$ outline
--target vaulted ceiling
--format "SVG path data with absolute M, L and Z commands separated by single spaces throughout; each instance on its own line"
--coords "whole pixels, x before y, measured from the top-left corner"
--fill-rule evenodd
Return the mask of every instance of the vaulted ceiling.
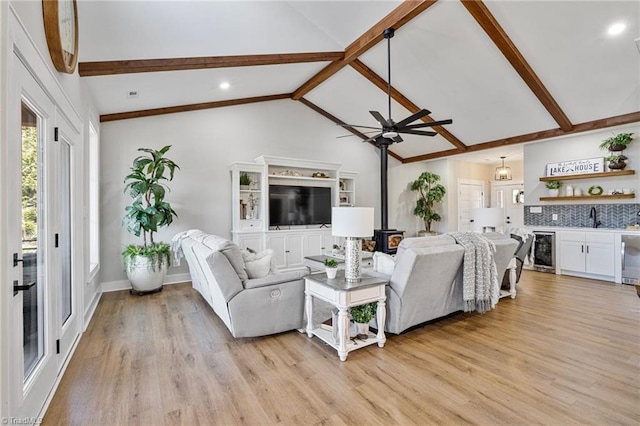
M 78 1 L 80 27 L 79 72 L 89 85 L 103 122 L 168 113 L 284 99 L 300 102 L 335 122 L 379 126 L 368 111 L 376 110 L 387 116 L 387 46 L 381 32 L 389 26 L 397 29 L 391 44 L 392 117 L 397 121 L 423 108 L 433 111 L 425 121 L 453 118 L 453 124 L 434 128 L 439 134 L 434 137 L 403 135 L 404 142 L 392 145 L 389 152 L 403 163 L 430 159 L 640 121 L 640 54 L 636 39 L 640 34 L 640 1 L 628 1 L 358 1 Z M 627 27 L 618 37 L 607 34 L 608 26 L 623 22 Z M 228 91 L 218 88 L 222 81 L 231 83 Z M 357 143 L 358 137 L 350 137 L 344 143 Z

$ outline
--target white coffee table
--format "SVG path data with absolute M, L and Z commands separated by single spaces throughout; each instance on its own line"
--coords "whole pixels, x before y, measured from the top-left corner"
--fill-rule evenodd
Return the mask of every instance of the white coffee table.
M 324 272 L 312 274 L 305 277 L 306 310 L 307 320 L 306 332 L 309 338 L 316 336 L 337 350 L 341 361 L 345 361 L 349 352 L 376 343 L 382 348 L 387 340 L 384 331 L 386 312 L 385 303 L 386 299 L 385 288 L 387 281 L 376 277 L 368 276 L 364 273 L 361 282 L 346 282 L 344 275 L 344 270 L 339 270 L 336 279 L 328 279 Z M 349 324 L 348 309 L 353 306 L 357 306 L 374 302 L 378 302 L 376 315 L 378 330 L 377 335 L 370 333 L 366 340 L 350 341 L 348 336 Z M 338 308 L 338 332 L 335 338 L 332 330 L 321 327 L 313 328 L 313 298 L 318 298 Z

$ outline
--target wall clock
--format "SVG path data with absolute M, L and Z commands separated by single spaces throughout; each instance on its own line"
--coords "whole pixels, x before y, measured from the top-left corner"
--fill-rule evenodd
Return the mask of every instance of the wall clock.
M 46 38 L 49 51 L 53 64 L 58 71 L 70 74 L 74 72 L 77 63 L 78 41 L 78 30 L 77 7 L 76 0 L 43 0 L 43 13 Z

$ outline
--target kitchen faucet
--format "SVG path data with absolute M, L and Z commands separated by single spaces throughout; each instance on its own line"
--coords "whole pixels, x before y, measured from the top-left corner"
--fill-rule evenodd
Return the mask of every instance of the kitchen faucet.
M 592 226 L 593 228 L 597 228 L 602 223 L 598 220 L 597 219 L 597 214 L 596 209 L 595 207 L 591 207 L 589 217 L 589 219 L 592 219 Z

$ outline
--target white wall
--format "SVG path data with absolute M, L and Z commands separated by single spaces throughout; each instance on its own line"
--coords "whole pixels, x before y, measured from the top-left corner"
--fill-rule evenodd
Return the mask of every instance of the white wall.
M 608 156 L 609 152 L 598 149 L 601 142 L 614 134 L 632 132 L 636 139 L 624 153 L 628 157 L 626 169 L 632 169 L 636 171 L 635 175 L 594 179 L 572 180 L 563 181 L 564 185 L 570 185 L 575 188 L 581 188 L 584 195 L 592 184 L 602 186 L 605 194 L 609 189 L 618 189 L 631 188 L 636 190 L 636 198 L 619 200 L 594 200 L 600 204 L 614 204 L 637 203 L 640 190 L 640 124 L 621 126 L 589 133 L 584 133 L 527 144 L 524 147 L 524 171 L 525 199 L 527 205 L 552 204 L 558 204 L 558 202 L 542 202 L 538 198 L 549 195 L 544 183 L 538 180 L 546 174 L 546 164 L 564 161 L 576 160 Z M 583 204 L 594 203 L 589 200 L 574 200 L 570 204 Z
M 193 228 L 231 238 L 231 182 L 229 166 L 237 161 L 252 161 L 261 154 L 331 162 L 342 164 L 344 170 L 358 172 L 356 181 L 357 205 L 376 207 L 376 223 L 379 224 L 379 151 L 369 144 L 364 144 L 357 138 L 335 139 L 345 131 L 302 104 L 291 100 L 282 100 L 261 103 L 103 123 L 101 127 L 101 282 L 110 286 L 127 279 L 122 267 L 121 254 L 124 246 L 130 243 L 139 243 L 140 239 L 128 234 L 121 224 L 125 206 L 130 202 L 130 197 L 122 193 L 123 181 L 140 147 L 157 149 L 169 144 L 173 146 L 167 155 L 181 167 L 170 184 L 171 191 L 166 197 L 179 216 L 170 227 L 160 231 L 155 240 L 169 241 L 176 233 Z M 189 272 L 184 264 L 180 267 L 170 267 L 168 279 Z

